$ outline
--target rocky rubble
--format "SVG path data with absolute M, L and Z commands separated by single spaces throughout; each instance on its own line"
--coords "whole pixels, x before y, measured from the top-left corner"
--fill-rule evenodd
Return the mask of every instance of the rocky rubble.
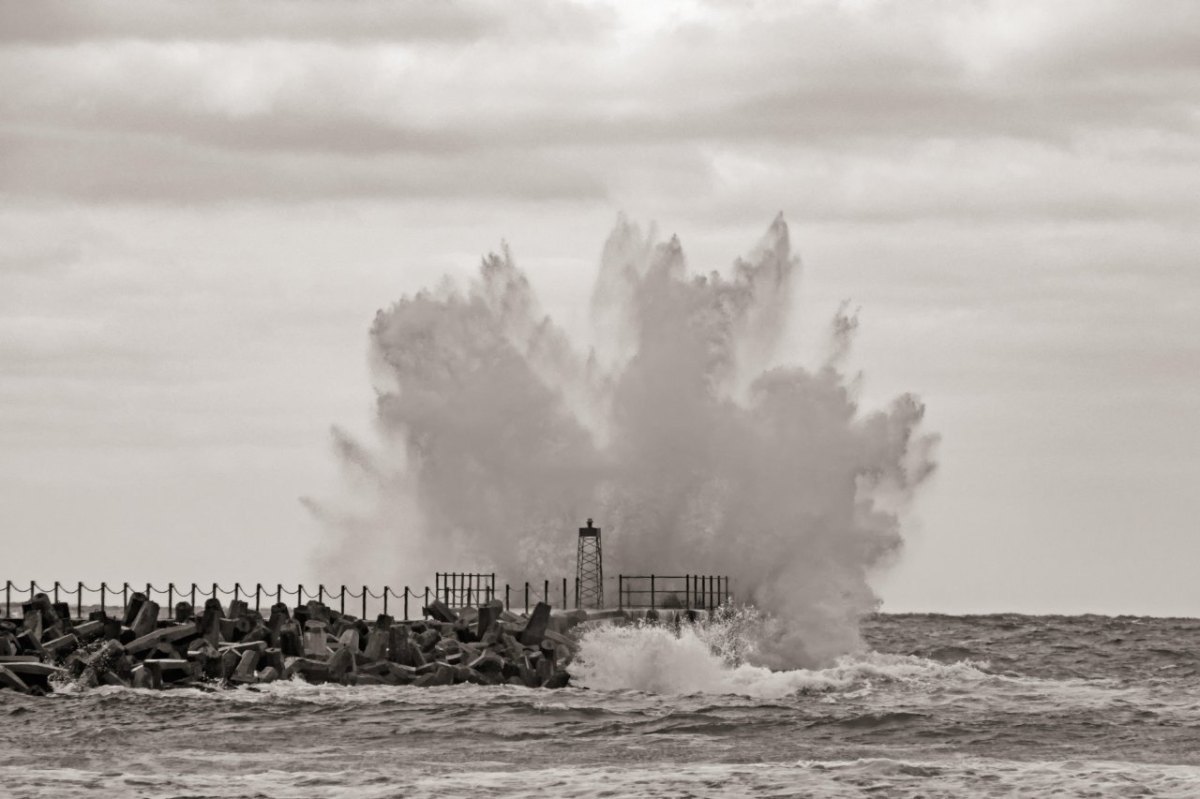
M 568 630 L 587 616 L 581 611 L 555 615 L 547 603 L 539 603 L 527 616 L 510 613 L 498 599 L 478 607 L 453 609 L 436 600 L 426 609 L 424 621 L 398 622 L 385 614 L 370 622 L 346 615 L 315 601 L 290 610 L 283 602 L 273 606 L 267 619 L 237 599 L 227 609 L 211 598 L 199 612 L 186 602 L 177 603 L 172 620 L 159 620 L 159 606 L 143 594 L 135 592 L 120 620 L 95 610 L 87 621 L 71 621 L 69 607 L 40 593 L 25 605 L 22 620 L 0 620 L 0 688 L 26 693 L 46 693 L 70 684 L 86 687 L 105 685 L 158 689 L 180 686 L 209 687 L 248 685 L 297 678 L 313 683 L 432 686 L 465 683 L 561 688 L 571 681 L 567 668 L 579 645 Z

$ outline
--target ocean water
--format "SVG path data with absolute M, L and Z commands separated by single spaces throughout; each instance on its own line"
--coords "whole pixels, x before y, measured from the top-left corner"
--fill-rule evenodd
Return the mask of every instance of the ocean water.
M 587 662 L 578 668 L 581 687 L 552 692 L 511 687 L 456 686 L 439 688 L 312 686 L 293 681 L 227 691 L 141 691 L 106 688 L 33 699 L 0 690 L 0 796 L 11 797 L 575 797 L 1200 797 L 1200 620 L 1102 617 L 879 615 L 863 626 L 869 649 L 825 669 L 778 672 L 724 665 L 696 635 L 660 630 L 603 632 L 586 645 Z

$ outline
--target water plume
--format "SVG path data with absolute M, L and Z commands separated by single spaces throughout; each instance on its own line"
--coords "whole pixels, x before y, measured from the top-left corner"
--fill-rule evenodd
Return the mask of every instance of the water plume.
M 312 505 L 333 532 L 321 562 L 324 574 L 339 570 L 348 579 L 409 577 L 421 585 L 436 570 L 493 570 L 514 582 L 573 573 L 573 530 L 589 515 L 603 527 L 607 573 L 729 573 L 739 598 L 762 608 L 773 628 L 756 651 L 757 663 L 773 666 L 816 665 L 859 647 L 858 618 L 878 605 L 867 576 L 901 548 L 899 511 L 932 470 L 932 436 L 919 432 L 925 407 L 912 395 L 900 396 L 885 409 L 864 413 L 856 400 L 857 379 L 841 371 L 859 322 L 846 305 L 835 311 L 825 361 L 814 369 L 787 362 L 776 350 L 791 320 L 800 265 L 781 215 L 747 256 L 735 261 L 730 274 L 691 275 L 678 238 L 663 240 L 622 218 L 604 245 L 590 305 L 593 340 L 580 347 L 541 310 L 534 290 L 506 248 L 484 258 L 477 276 L 464 290 L 448 282 L 401 299 L 376 315 L 370 334 L 378 395 L 376 452 L 338 432 L 335 446 L 356 484 L 357 507 Z

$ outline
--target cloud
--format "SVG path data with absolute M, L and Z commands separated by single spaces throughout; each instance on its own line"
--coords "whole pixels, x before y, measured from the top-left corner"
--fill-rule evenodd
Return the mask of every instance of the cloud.
M 112 39 L 171 40 L 241 40 L 266 39 L 370 41 L 436 41 L 465 42 L 503 32 L 546 33 L 583 30 L 597 22 L 597 15 L 570 3 L 525 3 L 518 9 L 472 0 L 426 3 L 395 3 L 382 0 L 354 0 L 334 4 L 321 0 L 217 0 L 201 4 L 179 0 L 44 0 L 33 4 L 16 0 L 0 0 L 0 41 L 31 43 L 67 43 Z
M 925 178 L 942 188 L 920 191 L 921 213 L 990 214 L 991 202 L 964 203 L 963 193 L 998 184 L 1014 205 L 1084 216 L 1171 213 L 1149 188 L 1162 179 L 1169 199 L 1178 196 L 1168 167 L 1141 169 L 1147 158 L 1193 169 L 1197 145 L 1200 64 L 1191 4 L 1167 2 L 1148 15 L 1128 4 L 865 4 L 766 4 L 738 13 L 721 4 L 702 4 L 663 18 L 618 7 L 527 5 L 508 15 L 471 2 L 397 6 L 371 2 L 331 4 L 294 0 L 289 3 L 181 5 L 179 22 L 135 4 L 7 4 L 0 56 L 0 176 L 9 196 L 62 196 L 86 201 L 209 202 L 230 199 L 461 196 L 521 199 L 608 198 L 620 203 L 627 192 L 686 184 L 710 197 L 721 194 L 720 164 L 795 165 L 794 183 L 823 173 L 842 186 L 868 172 L 884 182 Z M 846 209 L 870 217 L 911 217 L 912 198 L 872 190 L 869 204 Z M 1124 157 L 1129 178 L 1098 191 L 1087 173 Z M 1051 199 L 1026 173 L 1057 173 Z

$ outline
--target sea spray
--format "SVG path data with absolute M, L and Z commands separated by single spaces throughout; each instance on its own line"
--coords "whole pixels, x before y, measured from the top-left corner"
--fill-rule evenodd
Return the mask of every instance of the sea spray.
M 484 259 L 477 277 L 464 289 L 447 282 L 404 298 L 377 314 L 370 332 L 376 378 L 378 443 L 369 447 L 336 433 L 337 450 L 353 481 L 353 501 L 309 504 L 334 532 L 320 556 L 323 575 L 358 582 L 408 575 L 418 584 L 436 570 L 494 571 L 515 582 L 572 573 L 573 529 L 589 515 L 605 529 L 605 568 L 612 573 L 730 574 L 739 598 L 764 610 L 775 628 L 753 651 L 754 663 L 779 667 L 819 665 L 861 647 L 857 619 L 878 604 L 867 580 L 871 570 L 886 564 L 901 546 L 898 512 L 932 470 L 933 437 L 918 431 L 925 408 L 913 395 L 901 395 L 884 410 L 861 412 L 855 396 L 857 380 L 841 371 L 858 320 L 842 306 L 830 325 L 827 360 L 811 369 L 791 363 L 776 350 L 795 307 L 793 293 L 800 266 L 781 216 L 747 257 L 736 261 L 729 275 L 690 273 L 681 243 L 620 220 L 605 245 L 591 301 L 592 341 L 576 344 L 541 309 L 534 290 L 506 248 Z

